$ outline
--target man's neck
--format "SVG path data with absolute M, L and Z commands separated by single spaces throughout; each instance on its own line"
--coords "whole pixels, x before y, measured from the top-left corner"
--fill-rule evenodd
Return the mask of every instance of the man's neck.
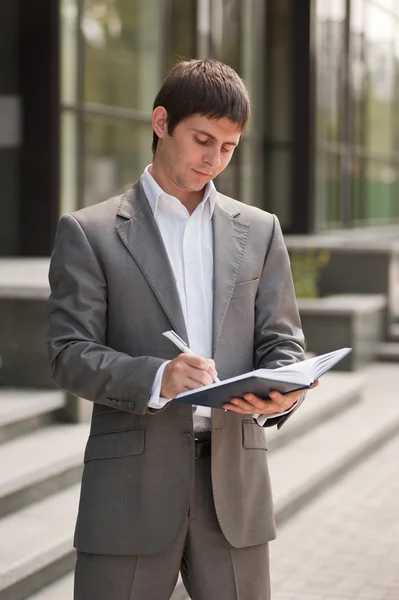
M 201 190 L 197 192 L 193 192 L 181 190 L 169 182 L 162 169 L 158 168 L 157 165 L 152 164 L 149 168 L 149 172 L 158 184 L 162 190 L 164 192 L 178 199 L 182 203 L 189 213 L 191 215 L 204 198 L 205 187 Z

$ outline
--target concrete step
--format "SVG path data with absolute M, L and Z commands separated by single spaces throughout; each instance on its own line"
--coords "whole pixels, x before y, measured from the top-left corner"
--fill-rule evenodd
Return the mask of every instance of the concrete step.
M 47 586 L 42 590 L 29 597 L 29 600 L 72 600 L 73 596 L 73 587 L 74 583 L 73 572 L 71 572 L 66 575 L 54 583 Z
M 399 404 L 397 400 L 397 391 L 399 384 L 399 370 L 392 364 L 374 363 L 359 373 L 330 373 L 323 376 L 319 387 L 309 393 L 305 402 L 287 424 L 279 431 L 272 429 L 268 432 L 270 447 L 269 459 L 275 502 L 277 521 L 279 525 L 285 523 L 313 499 L 319 495 L 374 452 L 399 432 Z M 72 597 L 72 576 L 59 583 L 60 589 L 64 589 L 66 595 L 38 596 L 30 600 L 66 600 Z M 180 581 L 173 595 L 172 600 L 189 600 Z M 277 440 L 279 435 L 283 438 L 283 443 Z M 360 386 L 362 390 L 362 396 L 359 402 Z M 43 594 L 50 594 L 49 587 Z
M 391 365 L 375 363 L 369 366 L 363 374 L 365 379 L 362 401 L 326 422 L 317 426 L 305 436 L 297 439 L 275 452 L 271 451 L 269 459 L 277 522 L 280 525 L 289 519 L 312 499 L 358 464 L 366 459 L 381 446 L 399 432 L 399 405 L 398 400 L 399 370 Z
M 56 390 L 25 390 L 10 388 L 0 388 L 0 443 L 2 443 L 48 424 L 54 420 L 54 413 L 58 410 L 63 408 L 65 403 L 65 395 L 62 391 Z
M 398 342 L 399 344 L 399 322 L 394 322 L 396 323 L 391 324 L 389 328 L 388 335 L 389 341 L 394 342 Z
M 1 445 L 0 450 L 0 518 L 8 514 L 43 498 L 79 481 L 81 476 L 84 449 L 89 431 L 89 424 L 54 424 L 47 427 Z
M 274 452 L 308 433 L 338 414 L 342 416 L 345 411 L 353 407 L 361 398 L 365 380 L 364 375 L 357 372 L 346 372 L 332 371 L 327 373 L 321 378 L 319 386 L 313 390 L 309 391 L 305 401 L 280 430 L 274 427 L 267 430 L 267 434 L 269 449 Z
M 0 600 L 24 600 L 47 584 L 70 572 L 74 565 L 75 559 L 75 553 L 72 547 L 72 538 L 76 517 L 80 486 L 75 485 L 2 519 L 0 523 Z
M 388 362 L 399 362 L 399 342 L 383 342 L 378 345 L 377 352 L 377 357 L 379 361 Z

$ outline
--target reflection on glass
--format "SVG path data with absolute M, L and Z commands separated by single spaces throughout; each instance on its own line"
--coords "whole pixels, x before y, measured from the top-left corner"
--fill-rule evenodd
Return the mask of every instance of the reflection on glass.
M 85 120 L 85 153 L 84 168 L 85 178 L 84 201 L 85 206 L 99 202 L 111 196 L 122 192 L 138 179 L 146 165 L 152 161 L 151 147 L 152 137 L 152 129 L 149 125 L 118 120 L 113 120 L 87 116 Z
M 390 15 L 371 3 L 366 6 L 365 32 L 367 67 L 367 147 L 374 151 L 390 153 L 392 149 L 392 130 L 393 102 L 395 83 L 394 43 L 393 30 L 394 21 Z
M 390 210 L 390 203 L 391 193 L 396 179 L 396 175 L 395 171 L 390 164 L 382 162 L 370 161 L 367 166 L 366 195 L 367 208 L 366 206 L 368 219 L 372 222 L 381 222 L 385 221 L 389 222 Z
M 191 58 L 195 57 L 196 47 L 196 0 L 172 0 L 171 6 L 170 27 L 171 62 L 174 63 L 177 58 Z
M 291 160 L 292 156 L 290 151 L 276 150 L 271 154 L 269 163 L 270 173 L 276 174 L 270 180 L 268 204 L 268 210 L 278 215 L 282 228 L 285 229 L 289 228 L 292 224 L 291 202 L 287 201 L 290 197 L 291 191 L 291 168 L 292 170 Z
M 213 54 L 237 70 L 240 70 L 240 33 L 239 29 L 240 23 L 240 0 L 217 0 L 213 2 L 212 8 Z
M 345 11 L 337 11 L 338 4 L 342 7 L 344 3 L 338 0 L 333 3 L 321 2 L 317 4 L 317 65 L 316 88 L 317 105 L 316 120 L 316 208 L 318 227 L 340 226 L 340 208 L 339 189 L 351 189 L 350 208 L 350 219 L 353 225 L 383 223 L 399 215 L 399 187 L 398 183 L 399 147 L 399 23 L 391 11 L 399 6 L 397 2 L 385 1 L 350 0 L 350 53 L 347 57 L 342 54 Z M 340 89 L 344 84 L 345 60 L 349 70 L 349 84 L 348 97 L 343 105 Z M 343 110 L 351 117 L 348 135 L 344 138 L 341 128 Z M 350 168 L 339 170 L 340 157 L 349 156 Z M 337 158 L 336 165 L 331 164 L 333 153 Z
M 61 102 L 72 102 L 76 101 L 77 81 L 77 22 L 78 12 L 76 0 L 61 0 L 60 12 L 61 16 L 61 43 Z
M 158 0 L 85 0 L 82 30 L 85 42 L 85 101 L 94 103 L 138 109 L 149 112 L 162 77 L 162 30 L 161 16 L 162 2 Z
M 263 144 L 264 116 L 264 78 L 263 74 L 265 70 L 264 51 L 264 35 L 265 9 L 263 0 L 247 0 L 241 7 L 240 32 L 241 45 L 240 52 L 240 73 L 247 85 L 250 93 L 252 112 L 248 128 L 240 145 L 240 158 L 241 162 L 240 179 L 240 200 L 267 210 L 264 188 L 264 181 L 263 177 L 264 169 L 262 162 L 263 156 L 262 148 Z
M 320 2 L 316 4 L 316 112 L 315 116 L 316 138 L 315 169 L 315 213 L 317 226 L 322 229 L 337 226 L 340 220 L 340 150 L 343 132 L 342 133 L 343 64 L 344 58 L 345 0 L 336 0 L 332 2 Z
M 61 215 L 67 213 L 72 212 L 78 208 L 77 203 L 77 118 L 75 112 L 63 111 L 61 118 L 61 175 L 60 179 L 61 183 L 60 196 L 61 197 L 60 210 Z
M 342 81 L 342 72 L 345 16 L 345 2 L 341 0 L 340 2 L 328 3 L 331 10 L 327 11 L 327 4 L 322 2 L 317 4 L 316 47 L 316 120 L 317 140 L 321 142 L 337 142 L 341 139 Z
M 340 211 L 340 170 L 341 158 L 339 153 L 324 151 L 326 152 L 319 152 L 318 159 L 316 163 L 315 193 L 316 207 L 316 220 L 320 228 L 336 227 L 340 225 L 341 216 Z

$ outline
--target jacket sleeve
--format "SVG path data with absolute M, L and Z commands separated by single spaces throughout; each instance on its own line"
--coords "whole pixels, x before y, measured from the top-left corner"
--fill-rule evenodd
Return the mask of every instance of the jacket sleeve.
M 305 346 L 292 278 L 289 258 L 278 219 L 274 216 L 274 225 L 270 243 L 266 254 L 256 299 L 255 310 L 254 355 L 254 368 L 274 368 L 303 360 Z M 289 415 L 266 420 L 265 428 L 287 420 Z
M 95 402 L 130 412 L 141 414 L 148 412 L 148 401 L 154 379 L 159 368 L 164 361 L 158 358 L 146 356 L 133 357 L 106 346 L 107 313 L 107 283 L 105 275 L 82 227 L 73 215 L 66 215 L 59 221 L 54 248 L 50 263 L 49 279 L 51 292 L 48 303 L 48 316 L 49 324 L 47 340 L 51 372 L 56 385 L 73 394 Z

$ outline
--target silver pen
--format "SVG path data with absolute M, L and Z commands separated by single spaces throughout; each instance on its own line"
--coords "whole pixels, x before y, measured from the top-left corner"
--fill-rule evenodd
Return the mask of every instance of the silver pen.
M 194 355 L 194 354 L 186 343 L 177 333 L 172 330 L 161 333 L 161 334 L 171 341 L 176 347 L 180 349 L 182 353 Z M 214 383 L 220 383 L 219 377 L 215 377 Z

